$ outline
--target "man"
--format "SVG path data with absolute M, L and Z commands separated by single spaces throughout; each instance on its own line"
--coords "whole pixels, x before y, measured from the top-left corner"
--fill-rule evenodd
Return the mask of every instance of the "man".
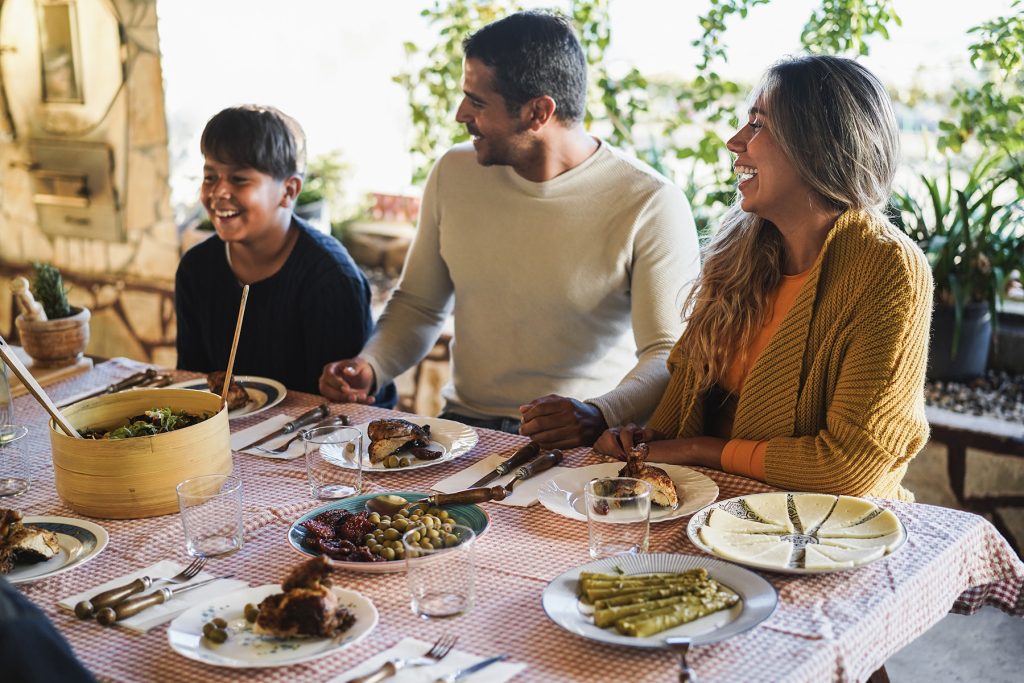
M 417 232 L 400 283 L 361 356 L 326 365 L 320 379 L 320 392 L 333 400 L 367 402 L 378 383 L 387 382 L 422 359 L 435 342 L 448 315 L 453 313 L 452 382 L 442 391 L 447 403 L 442 417 L 484 427 L 517 431 L 552 449 L 592 444 L 607 425 L 648 417 L 667 383 L 666 357 L 681 331 L 680 313 L 686 285 L 699 274 L 698 248 L 693 218 L 683 193 L 648 167 L 589 135 L 582 126 L 586 95 L 586 61 L 567 19 L 546 13 L 523 11 L 488 25 L 464 41 L 464 98 L 455 117 L 472 134 L 473 143 L 455 146 L 434 167 L 425 190 Z

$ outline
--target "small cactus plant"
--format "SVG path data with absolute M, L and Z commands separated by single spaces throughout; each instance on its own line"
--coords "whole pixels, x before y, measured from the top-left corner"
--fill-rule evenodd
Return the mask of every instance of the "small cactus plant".
M 36 300 L 41 303 L 49 320 L 54 320 L 67 317 L 73 314 L 67 299 L 68 288 L 65 287 L 59 270 L 51 264 L 35 262 L 33 266 L 34 274 L 32 280 L 31 291 Z

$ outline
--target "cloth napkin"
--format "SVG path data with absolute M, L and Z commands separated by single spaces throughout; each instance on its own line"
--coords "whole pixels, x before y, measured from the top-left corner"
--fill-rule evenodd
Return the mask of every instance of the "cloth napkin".
M 444 493 L 453 493 L 467 489 L 486 474 L 493 471 L 507 456 L 503 454 L 493 454 L 477 462 L 473 465 L 449 477 L 435 483 L 432 489 Z M 512 495 L 496 503 L 520 507 L 532 506 L 538 502 L 538 491 L 546 482 L 568 468 L 556 466 L 515 485 Z M 506 485 L 514 475 L 510 473 L 494 479 L 486 486 Z
M 210 599 L 249 586 L 245 581 L 224 579 L 174 597 L 167 602 L 149 608 L 134 616 L 115 623 L 118 625 L 137 632 L 145 632 L 154 627 L 172 619 L 194 605 Z M 134 571 L 80 593 L 65 598 L 56 603 L 62 608 L 73 611 L 76 604 L 106 590 L 127 584 L 136 579 L 144 576 L 157 577 L 172 577 L 184 569 L 186 565 L 170 561 L 162 561 L 150 566 Z M 214 577 L 211 573 L 203 571 L 187 583 L 179 584 L 169 584 L 161 581 L 155 588 L 172 586 L 179 587 Z M 136 597 L 150 593 L 153 589 L 131 596 Z
M 266 453 L 256 449 L 244 449 L 245 446 L 279 429 L 296 418 L 286 414 L 282 414 L 267 419 L 253 426 L 232 434 L 230 441 L 232 451 L 245 453 L 267 458 L 276 459 L 291 460 L 304 455 L 304 446 L 302 437 L 295 439 L 285 453 L 278 455 Z M 275 449 L 294 436 L 295 432 L 269 440 L 259 446 L 269 449 Z
M 476 663 L 487 658 L 452 649 L 446 657 L 436 664 L 427 666 L 406 668 L 399 671 L 397 675 L 388 679 L 389 683 L 433 683 L 440 677 Z M 411 638 L 405 638 L 391 648 L 380 653 L 331 679 L 328 683 L 343 683 L 359 676 L 364 676 L 375 671 L 389 660 L 420 657 L 432 647 L 430 643 Z M 510 662 L 506 659 L 488 666 L 463 679 L 458 683 L 504 683 L 526 668 L 527 664 Z

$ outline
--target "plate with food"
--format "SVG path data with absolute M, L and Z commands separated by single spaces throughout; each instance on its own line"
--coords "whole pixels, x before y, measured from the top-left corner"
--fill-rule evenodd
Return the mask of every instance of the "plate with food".
M 355 426 L 364 436 L 363 465 L 364 472 L 403 469 L 411 470 L 437 465 L 454 459 L 470 451 L 478 442 L 479 436 L 473 428 L 455 421 L 411 415 L 408 419 L 391 418 L 375 420 Z M 338 463 L 343 467 L 353 467 L 347 463 Z
M 548 617 L 561 628 L 581 637 L 610 644 L 644 648 L 664 648 L 666 637 L 690 637 L 694 645 L 714 643 L 749 630 L 772 615 L 779 599 L 773 586 L 755 573 L 724 561 L 699 556 L 657 553 L 653 554 L 623 555 L 599 560 L 572 569 L 555 578 L 542 592 L 542 605 Z
M 571 469 L 556 476 L 538 490 L 538 500 L 548 509 L 562 516 L 582 521 L 587 519 L 583 490 L 586 483 L 596 478 L 615 477 L 631 477 L 648 481 L 653 488 L 650 522 L 658 522 L 672 520 L 692 514 L 717 499 L 720 490 L 712 479 L 688 467 L 661 463 L 654 465 L 646 463 L 646 445 L 632 449 L 626 464 L 615 462 L 604 463 Z
M 471 528 L 478 537 L 490 526 L 488 514 L 478 505 L 464 504 L 424 509 L 413 504 L 428 496 L 424 493 L 394 492 L 385 494 L 368 494 L 340 500 L 315 509 L 304 515 L 290 526 L 288 538 L 293 548 L 306 555 L 317 557 L 325 555 L 334 560 L 336 565 L 350 571 L 366 573 L 391 573 L 405 570 L 402 533 L 418 524 L 431 527 L 427 537 L 442 538 L 446 531 L 445 525 L 456 523 Z
M 906 528 L 895 513 L 863 498 L 819 493 L 773 492 L 746 495 L 717 502 L 694 514 L 688 524 L 687 533 L 692 543 L 706 552 L 749 567 L 791 574 L 816 574 L 852 569 L 867 565 L 893 553 L 905 543 L 907 536 Z
M 287 393 L 286 387 L 276 380 L 253 376 L 235 376 L 229 388 L 228 396 L 229 418 L 233 419 L 251 415 L 269 409 L 282 401 Z M 209 374 L 206 379 L 197 378 L 170 385 L 168 388 L 179 388 L 205 391 L 220 394 L 223 386 L 225 372 L 218 371 Z
M 72 518 L 45 516 L 31 516 L 23 518 L 17 511 L 0 509 L 0 574 L 13 584 L 27 583 L 47 578 L 74 569 L 98 555 L 108 544 L 108 534 L 103 528 L 93 522 Z
M 196 605 L 174 619 L 167 630 L 170 646 L 182 656 L 211 665 L 233 668 L 262 668 L 293 665 L 333 654 L 360 641 L 373 631 L 379 620 L 377 609 L 368 598 L 357 592 L 340 586 L 332 566 L 321 557 L 303 563 L 291 572 L 280 585 L 271 584 L 240 590 Z

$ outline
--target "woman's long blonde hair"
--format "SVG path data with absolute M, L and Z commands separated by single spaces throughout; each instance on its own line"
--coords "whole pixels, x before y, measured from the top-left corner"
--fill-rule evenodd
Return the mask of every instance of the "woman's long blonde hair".
M 863 210 L 885 220 L 882 208 L 888 203 L 899 152 L 898 128 L 891 102 L 879 79 L 853 60 L 827 56 L 808 56 L 782 61 L 769 69 L 751 96 L 751 103 L 759 101 L 768 114 L 763 124 L 770 129 L 780 148 L 814 194 L 808 198 L 794 198 L 794 201 L 811 201 L 837 215 L 848 209 Z M 782 237 L 775 225 L 759 216 L 742 211 L 739 197 L 723 218 L 718 232 L 704 249 L 702 274 L 686 300 L 683 311 L 688 324 L 682 336 L 682 348 L 696 372 L 699 390 L 707 390 L 722 379 L 733 362 L 744 362 L 747 347 L 770 315 L 768 299 L 781 280 L 784 255 Z

